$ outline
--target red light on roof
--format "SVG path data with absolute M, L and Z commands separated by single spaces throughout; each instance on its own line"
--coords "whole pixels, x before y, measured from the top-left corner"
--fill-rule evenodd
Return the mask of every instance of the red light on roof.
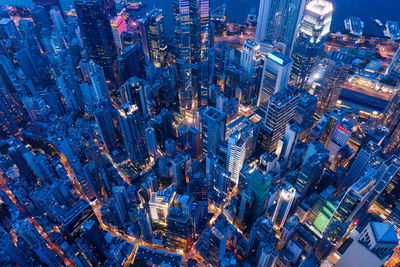
M 130 24 L 134 27 L 137 27 L 137 23 L 138 22 L 134 21 Z
M 347 134 L 348 134 L 351 132 L 343 127 L 344 126 L 339 125 L 338 128 L 339 129 L 343 131 Z

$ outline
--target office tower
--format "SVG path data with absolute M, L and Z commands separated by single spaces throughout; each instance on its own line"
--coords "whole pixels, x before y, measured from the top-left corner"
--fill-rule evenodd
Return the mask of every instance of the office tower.
M 49 13 L 55 29 L 58 34 L 61 35 L 64 31 L 65 23 L 60 11 L 59 7 L 55 6 L 52 6 L 51 11 L 50 9 Z
M 142 235 L 144 240 L 150 240 L 152 237 L 152 228 L 150 220 L 149 215 L 144 208 L 142 208 L 139 210 L 138 217 L 138 222 L 141 229 Z
M 400 47 L 399 47 L 396 52 L 391 62 L 386 70 L 385 74 L 393 77 L 397 79 L 398 80 L 400 80 Z
M 32 184 L 36 182 L 36 177 L 32 169 L 29 165 L 23 154 L 27 152 L 27 148 L 21 143 L 14 143 L 8 150 L 8 155 L 17 166 L 19 171 L 25 178 L 28 183 L 28 184 Z
M 115 79 L 117 50 L 113 41 L 113 36 L 109 20 L 107 16 L 107 12 L 100 0 L 74 0 L 74 5 L 77 13 L 80 31 L 85 47 L 87 55 L 97 64 L 103 68 L 106 79 L 113 82 Z
M 252 82 L 254 79 L 256 67 L 260 62 L 261 58 L 260 57 L 260 45 L 256 42 L 251 39 L 247 39 L 243 45 L 241 53 L 240 66 L 243 70 L 243 80 Z
M 122 33 L 127 31 L 127 27 L 125 19 L 121 16 L 117 15 L 119 16 L 115 16 L 111 21 L 111 27 L 115 44 L 116 45 L 117 53 L 120 53 L 124 47 L 122 41 L 121 37 Z
M 303 15 L 306 1 L 304 0 L 260 0 L 256 36 L 256 41 L 261 42 L 276 43 L 283 46 L 284 53 L 290 57 L 293 44 Z
M 239 222 L 243 228 L 245 228 L 250 225 L 251 213 L 254 205 L 255 199 L 254 194 L 250 189 L 246 189 L 239 193 L 239 205 L 238 218 Z
M 330 140 L 327 145 L 327 148 L 329 152 L 331 161 L 333 159 L 342 147 L 346 145 L 353 131 L 353 127 L 355 126 L 355 122 L 348 120 L 343 120 L 342 122 L 338 123 L 334 131 L 331 136 Z
M 400 134 L 399 136 L 400 130 L 400 93 L 399 91 L 395 94 L 394 94 L 388 105 L 386 107 L 383 115 L 381 120 L 377 122 L 377 126 L 383 125 L 383 126 L 387 127 L 388 133 L 386 137 L 391 141 L 385 145 L 383 149 L 385 153 L 391 153 L 395 152 L 398 148 L 400 144 Z
M 176 187 L 177 192 L 179 193 L 183 193 L 186 183 L 186 169 L 187 163 L 190 159 L 189 155 L 185 155 L 179 152 L 178 153 L 173 159 L 172 162 L 172 167 L 174 183 Z
M 294 187 L 299 194 L 304 198 L 308 196 L 315 187 L 324 170 L 325 166 L 328 161 L 329 157 L 329 153 L 324 149 L 320 151 L 308 158 L 308 160 L 304 162 L 300 170 Z
M 139 109 L 141 114 L 147 114 L 145 86 L 146 86 L 145 81 L 134 76 L 134 77 L 129 78 L 120 88 L 120 92 L 122 104 L 126 104 L 127 103 L 131 105 L 136 105 Z
M 287 163 L 291 157 L 294 147 L 298 140 L 300 132 L 301 129 L 295 124 L 287 124 L 283 138 L 278 144 L 276 152 L 277 155 L 280 160 L 284 160 L 284 164 L 288 164 Z
M 177 139 L 177 143 L 178 147 L 181 151 L 185 151 L 187 146 L 188 136 L 188 126 L 186 125 L 180 125 L 178 128 Z
M 165 66 L 166 62 L 167 52 L 167 43 L 165 39 L 164 30 L 164 19 L 163 14 L 161 9 L 153 9 L 148 12 L 146 17 L 145 28 L 147 36 L 147 45 L 149 54 L 149 58 L 151 62 L 155 63 L 156 67 Z
M 254 193 L 255 199 L 254 207 L 252 213 L 252 219 L 253 221 L 263 214 L 265 210 L 266 204 L 269 194 L 269 189 L 270 191 L 273 176 L 269 174 L 264 174 L 256 169 L 246 169 L 243 166 L 241 174 L 248 178 L 248 185 L 249 189 Z
M 130 159 L 133 163 L 144 160 L 148 154 L 148 151 L 146 145 L 144 133 L 144 128 L 142 118 L 140 115 L 140 112 L 137 106 L 133 105 L 125 104 L 119 112 L 118 117 L 120 126 L 122 133 L 125 148 L 128 155 Z
M 198 158 L 201 153 L 201 135 L 200 130 L 193 126 L 189 126 L 188 133 L 188 152 L 191 156 L 193 158 Z
M 98 128 L 102 141 L 107 151 L 113 151 L 116 147 L 117 143 L 116 142 L 116 137 L 114 128 L 114 124 L 112 116 L 110 109 L 111 107 L 107 106 L 107 103 L 104 103 L 104 105 L 99 104 L 95 112 L 95 117 Z
M 272 53 L 267 53 L 264 63 L 263 74 L 259 94 L 258 101 L 257 105 L 266 110 L 268 105 L 269 98 L 274 94 L 285 89 L 288 83 L 289 79 L 290 72 L 292 65 L 293 60 L 278 52 L 274 52 Z
M 206 154 L 212 152 L 217 154 L 218 149 L 221 142 L 225 140 L 226 122 L 227 118 L 225 113 L 222 112 L 211 106 L 203 111 L 200 116 L 201 123 L 202 145 L 203 152 Z
M 236 131 L 230 135 L 228 139 L 227 156 L 227 163 L 228 169 L 231 173 L 231 179 L 236 186 L 239 182 L 239 177 L 240 171 L 243 165 L 246 158 L 246 149 L 248 140 L 246 136 L 242 134 L 238 131 Z
M 49 31 L 51 31 L 51 22 L 48 14 L 46 10 L 43 6 L 36 6 L 32 11 L 32 18 L 34 23 L 37 28 L 39 33 L 41 33 L 42 29 L 46 29 Z
M 301 95 L 295 115 L 294 119 L 297 124 L 303 129 L 312 125 L 314 121 L 314 118 L 313 118 L 315 111 L 317 107 L 317 97 L 314 96 L 308 93 L 305 93 Z
M 353 185 L 353 186 L 348 189 L 341 200 L 340 200 L 339 204 L 336 209 L 329 221 L 327 228 L 336 222 L 342 223 L 350 221 L 354 218 L 361 202 L 363 198 L 363 196 L 359 194 L 356 190 L 358 188 Z
M 284 225 L 288 216 L 296 195 L 296 190 L 292 185 L 288 184 L 280 191 L 278 201 L 272 219 L 272 220 L 276 226 L 277 225 L 280 230 Z
M 21 109 L 17 103 L 12 97 L 10 93 L 4 88 L 0 88 L 0 135 L 5 137 L 9 137 L 14 134 L 18 131 L 18 124 L 22 122 L 23 118 L 23 114 Z
M 349 239 L 351 240 L 350 244 L 344 252 L 335 266 L 339 267 L 352 266 L 358 267 L 365 266 L 381 266 L 388 260 L 393 253 L 395 248 L 398 244 L 398 238 L 395 230 L 392 224 L 372 221 L 360 232 L 356 231 L 350 235 Z
M 106 200 L 104 197 L 103 192 L 105 192 L 105 188 L 97 169 L 93 161 L 91 161 L 84 166 L 83 165 L 83 170 L 84 178 L 82 177 L 81 181 L 86 194 L 90 200 L 96 198 L 100 203 L 104 204 Z M 84 186 L 87 184 L 89 187 Z
M 109 101 L 111 100 L 110 97 L 109 91 L 106 79 L 103 69 L 97 64 L 92 60 L 91 59 L 86 67 L 85 65 L 85 67 L 88 72 L 88 76 L 90 79 L 91 84 L 94 90 L 94 92 L 92 93 L 94 101 L 97 102 L 102 100 Z
M 10 93 L 15 94 L 17 89 L 13 81 L 13 73 L 15 70 L 13 65 L 11 61 L 8 57 L 1 55 L 0 56 L 0 82 Z
M 144 54 L 142 46 L 139 44 L 131 44 L 123 49 L 121 53 L 118 57 L 117 62 L 118 72 L 121 85 L 122 84 L 132 77 L 135 76 L 139 78 L 145 78 L 146 76 L 145 67 L 146 63 Z
M 257 219 L 254 223 L 250 232 L 250 234 L 248 242 L 248 249 L 246 255 L 249 256 L 253 256 L 257 253 L 258 249 L 263 241 L 268 242 L 273 247 L 275 247 L 276 243 L 276 238 L 274 238 L 274 237 L 276 233 L 273 228 L 274 224 L 265 214 L 261 216 L 257 218 Z
M 231 173 L 222 166 L 219 164 L 217 156 L 213 153 L 208 153 L 206 159 L 206 180 L 209 186 L 211 186 L 215 189 L 221 192 L 227 193 L 230 186 L 231 178 Z
M 199 104 L 206 105 L 208 101 L 208 56 L 210 45 L 210 11 L 209 0 L 173 0 L 172 5 L 174 16 L 174 29 L 175 39 L 177 46 L 177 60 L 178 82 L 180 105 L 181 113 L 185 114 L 195 107 Z
M 299 99 L 300 95 L 297 89 L 293 87 L 290 87 L 276 93 L 270 97 L 265 119 L 265 125 L 270 132 L 270 139 L 269 144 L 266 145 L 266 151 L 271 154 L 275 153 L 279 140 L 283 137 L 287 124 L 293 120 Z
M 148 122 L 148 123 L 145 129 L 145 137 L 147 145 L 148 151 L 151 157 L 155 160 L 158 158 L 157 143 L 155 130 L 152 122 Z
M 224 258 L 226 251 L 228 236 L 228 230 L 224 224 L 216 224 L 211 228 L 207 227 L 203 234 L 199 240 L 196 244 L 196 250 L 199 251 L 200 255 L 203 257 L 214 266 L 218 265 L 219 262 Z
M 192 58 L 191 43 L 191 30 L 193 22 L 190 12 L 190 0 L 173 0 L 172 5 L 174 16 L 174 32 L 177 45 L 177 55 L 176 60 L 177 64 L 178 78 L 179 95 L 181 114 L 191 110 L 193 106 L 193 87 L 191 63 Z
M 112 190 L 112 193 L 114 197 L 116 204 L 117 208 L 117 212 L 119 216 L 122 220 L 124 222 L 128 221 L 129 218 L 128 213 L 128 208 L 129 210 L 127 198 L 126 189 L 124 186 L 114 186 Z
M 346 80 L 351 67 L 352 58 L 348 55 L 337 52 L 333 52 L 331 57 L 329 59 L 327 67 L 320 86 L 316 88 L 314 94 L 318 99 L 318 103 L 317 112 L 322 114 L 323 113 L 330 111 L 334 108 L 342 90 L 343 85 Z
M 308 80 L 314 65 L 319 62 L 320 58 L 323 54 L 324 45 L 329 35 L 331 22 L 332 20 L 333 6 L 331 2 L 324 0 L 313 0 L 306 5 L 304 16 L 299 29 L 292 53 L 293 63 L 292 71 L 290 77 L 291 84 L 297 87 L 301 91 L 306 90 Z

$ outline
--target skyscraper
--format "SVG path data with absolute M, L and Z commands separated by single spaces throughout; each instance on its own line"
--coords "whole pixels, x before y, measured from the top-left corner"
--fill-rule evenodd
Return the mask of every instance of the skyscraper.
M 122 33 L 127 31 L 127 27 L 125 19 L 121 16 L 117 16 L 112 19 L 111 24 L 112 31 L 114 40 L 118 54 L 124 48 L 121 37 Z
M 330 25 L 332 20 L 333 6 L 331 2 L 323 0 L 313 0 L 307 4 L 304 15 L 294 46 L 292 56 L 294 62 L 290 78 L 291 83 L 301 91 L 306 89 L 306 84 L 311 73 L 313 67 L 318 61 L 322 55 L 325 43 L 328 37 L 330 30 Z
M 291 208 L 296 195 L 296 190 L 292 185 L 288 184 L 280 191 L 278 202 L 274 212 L 272 220 L 278 227 L 280 229 L 283 227 L 289 214 L 289 212 Z
M 264 42 L 262 41 L 278 43 L 278 45 L 282 44 L 284 52 L 286 55 L 290 56 L 293 44 L 300 22 L 302 18 L 306 1 L 304 0 L 260 0 L 256 36 L 256 42 Z
M 209 152 L 217 153 L 219 146 L 224 139 L 225 141 L 226 123 L 227 118 L 226 114 L 220 111 L 213 107 L 209 107 L 208 109 L 204 110 L 201 114 L 201 124 L 202 144 L 202 148 L 204 153 L 211 153 Z
M 83 41 L 84 41 L 86 52 L 95 63 L 100 65 L 104 70 L 107 80 L 113 81 L 115 80 L 116 62 L 117 53 L 109 20 L 106 10 L 100 0 L 74 0 L 74 5 L 78 16 L 78 20 Z
M 174 26 L 175 40 L 177 47 L 177 56 L 176 60 L 177 64 L 180 107 L 182 113 L 186 113 L 199 104 L 206 105 L 208 101 L 208 55 L 210 43 L 210 11 L 209 0 L 173 0 L 172 4 L 174 16 Z
M 333 109 L 336 105 L 336 103 L 339 98 L 343 85 L 346 80 L 351 67 L 352 58 L 348 55 L 337 52 L 333 52 L 332 56 L 330 58 L 320 87 L 316 87 L 314 95 L 318 96 L 318 100 L 317 113 L 324 113 Z
M 119 112 L 119 122 L 121 129 L 123 137 L 124 145 L 127 153 L 132 162 L 136 162 L 144 160 L 148 154 L 144 133 L 144 128 L 142 119 L 138 107 L 134 105 L 125 104 Z
M 285 132 L 286 126 L 289 123 L 293 120 L 299 99 L 300 95 L 298 91 L 295 87 L 290 87 L 276 93 L 269 98 L 269 101 L 265 119 L 265 125 L 270 132 L 270 137 L 269 144 L 267 147 L 267 152 L 271 154 L 275 153 L 279 141 L 283 136 Z
M 118 56 L 117 61 L 118 72 L 121 85 L 129 79 L 134 76 L 142 79 L 146 77 L 145 67 L 146 63 L 145 57 L 142 46 L 139 44 L 131 44 L 123 49 L 120 55 Z
M 149 58 L 151 62 L 154 62 L 157 67 L 161 66 L 165 66 L 167 54 L 167 46 L 164 33 L 164 23 L 163 25 L 164 19 L 163 14 L 161 9 L 153 9 L 147 13 L 147 19 L 145 23 L 146 32 L 147 36 L 147 45 L 149 52 Z
M 252 81 L 254 77 L 256 69 L 256 67 L 260 62 L 261 58 L 259 54 L 260 52 L 260 45 L 256 42 L 251 39 L 247 39 L 243 45 L 241 53 L 240 66 L 243 70 L 244 78 L 245 81 Z
M 143 208 L 142 207 L 139 211 L 138 216 L 138 222 L 141 229 L 142 235 L 144 240 L 150 240 L 152 237 L 152 228 L 148 212 Z
M 123 104 L 129 103 L 131 105 L 136 105 L 139 109 L 141 114 L 146 114 L 147 112 L 146 105 L 145 82 L 145 81 L 134 76 L 134 77 L 129 78 L 120 88 L 120 92 L 122 103 Z
M 270 97 L 274 94 L 286 88 L 289 80 L 290 71 L 292 66 L 292 59 L 282 54 L 277 52 L 267 53 L 264 65 L 262 80 L 257 105 L 261 107 L 265 110 L 267 110 L 268 102 Z
M 99 132 L 105 147 L 108 151 L 111 151 L 116 148 L 117 142 L 116 144 L 116 139 L 112 115 L 110 109 L 111 107 L 107 106 L 107 102 L 103 104 L 105 105 L 99 104 L 95 112 L 95 117 Z
M 247 140 L 246 136 L 241 134 L 239 131 L 236 131 L 230 135 L 228 139 L 227 158 L 227 163 L 228 169 L 231 173 L 231 179 L 234 184 L 237 185 L 239 181 L 239 177 L 240 171 L 244 163 L 246 156 L 246 152 Z

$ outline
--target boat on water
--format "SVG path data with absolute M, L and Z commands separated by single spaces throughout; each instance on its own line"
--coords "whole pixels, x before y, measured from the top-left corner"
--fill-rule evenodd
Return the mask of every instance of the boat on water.
M 382 27 L 385 26 L 383 24 L 379 19 L 375 19 L 375 23 L 379 26 Z
M 361 36 L 363 31 L 364 26 L 364 22 L 358 17 L 351 17 L 344 20 L 345 28 L 348 31 L 352 34 L 357 36 Z
M 130 1 L 132 2 L 128 2 L 126 8 L 128 10 L 140 10 L 142 8 L 147 6 L 147 4 L 142 2 L 143 1 Z

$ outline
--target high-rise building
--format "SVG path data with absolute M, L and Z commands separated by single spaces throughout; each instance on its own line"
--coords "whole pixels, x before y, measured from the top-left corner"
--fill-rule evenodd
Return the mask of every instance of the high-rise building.
M 306 1 L 304 0 L 262 0 L 260 1 L 257 25 L 256 38 L 256 42 L 264 42 L 262 41 L 277 43 L 283 46 L 284 53 L 289 56 L 290 56 L 294 40 L 303 15 Z
M 106 105 L 108 104 L 106 103 L 103 104 L 105 105 L 99 104 L 95 112 L 95 117 L 99 132 L 105 147 L 108 151 L 111 151 L 116 148 L 117 143 L 116 142 L 116 137 L 114 129 L 114 125 L 112 115 L 110 109 L 111 107 Z
M 290 77 L 291 84 L 297 87 L 301 91 L 306 89 L 307 82 L 313 67 L 319 60 L 323 53 L 324 46 L 330 31 L 330 25 L 332 20 L 333 6 L 331 2 L 324 0 L 313 0 L 306 5 L 305 12 L 294 46 L 292 55 L 293 61 L 293 65 Z
M 311 156 L 307 161 L 303 163 L 302 167 L 299 172 L 296 182 L 294 186 L 298 193 L 304 198 L 308 196 L 315 187 L 318 181 L 322 174 L 326 164 L 328 162 L 329 156 L 328 152 L 324 149 Z
M 136 162 L 144 160 L 148 154 L 148 152 L 145 139 L 143 122 L 138 107 L 134 105 L 125 104 L 119 112 L 119 122 L 121 129 L 125 148 L 128 155 L 132 162 Z
M 141 229 L 142 235 L 144 240 L 150 240 L 152 237 L 152 228 L 150 220 L 149 215 L 144 208 L 142 208 L 139 210 L 138 217 L 138 222 Z
M 280 229 L 283 227 L 288 217 L 288 216 L 296 195 L 296 190 L 294 187 L 289 184 L 287 184 L 280 192 L 278 202 L 273 215 L 272 220 L 278 227 Z
M 14 134 L 18 131 L 18 123 L 22 122 L 23 116 L 22 111 L 20 107 L 9 92 L 4 88 L 0 88 L 0 136 L 8 137 Z
M 269 98 L 274 94 L 286 88 L 289 80 L 290 71 L 292 66 L 292 59 L 282 54 L 277 52 L 267 53 L 264 63 L 263 73 L 260 90 L 259 92 L 258 103 L 257 105 L 261 107 L 265 110 L 267 109 Z
M 339 98 L 343 85 L 346 80 L 351 67 L 352 58 L 348 55 L 337 52 L 333 52 L 330 58 L 323 78 L 320 86 L 316 88 L 314 93 L 318 98 L 318 102 L 317 113 L 324 113 L 333 109 L 336 105 L 336 103 Z
M 173 0 L 172 5 L 174 16 L 174 26 L 175 40 L 177 47 L 177 59 L 178 82 L 180 105 L 181 113 L 186 113 L 199 104 L 206 105 L 208 101 L 208 57 L 210 45 L 210 0 Z
M 134 76 L 142 79 L 146 77 L 145 68 L 146 64 L 144 52 L 142 46 L 139 44 L 131 44 L 123 49 L 120 55 L 118 56 L 117 61 L 118 72 L 121 85 L 129 79 Z
M 188 151 L 192 158 L 198 158 L 201 153 L 201 135 L 200 130 L 193 126 L 190 126 L 188 130 Z
M 336 155 L 342 147 L 346 145 L 353 131 L 353 127 L 355 126 L 354 122 L 353 122 L 349 120 L 343 120 L 342 122 L 338 123 L 334 131 L 333 132 L 329 142 L 328 141 L 327 148 L 328 149 L 330 156 L 331 161 Z
M 149 154 L 154 158 L 152 159 L 156 159 L 158 158 L 157 143 L 155 130 L 152 123 L 150 122 L 149 121 L 145 130 L 145 137 Z
M 248 81 L 253 81 L 254 77 L 256 73 L 256 66 L 260 63 L 261 59 L 260 52 L 260 46 L 258 43 L 251 39 L 247 39 L 243 45 L 241 53 L 240 66 L 243 70 L 243 74 L 244 74 L 243 80 Z
M 211 106 L 203 111 L 200 116 L 201 116 L 201 120 L 202 148 L 204 153 L 211 153 L 209 152 L 217 153 L 220 143 L 225 140 L 226 122 L 227 118 L 225 113 L 222 112 Z
M 77 13 L 81 36 L 83 40 L 85 47 L 87 53 L 94 62 L 103 68 L 107 80 L 114 81 L 115 79 L 117 50 L 114 41 L 111 27 L 106 9 L 100 1 L 96 0 L 74 0 L 74 5 Z
M 148 12 L 146 17 L 147 17 L 145 24 L 145 28 L 147 36 L 146 41 L 147 39 L 147 44 L 149 55 L 150 62 L 154 62 L 157 67 L 161 66 L 165 66 L 167 54 L 167 45 L 164 33 L 164 25 L 163 23 L 164 19 L 163 14 L 161 9 L 155 8 Z
M 227 193 L 230 185 L 231 179 L 231 173 L 222 166 L 219 164 L 218 159 L 214 153 L 208 153 L 206 159 L 206 179 L 208 183 L 208 185 L 221 192 Z
M 134 77 L 129 78 L 120 88 L 120 92 L 122 104 L 126 104 L 127 103 L 131 105 L 136 105 L 139 109 L 141 114 L 146 114 L 147 112 L 146 104 L 145 81 L 141 79 L 134 76 Z
M 394 248 L 398 245 L 398 239 L 394 227 L 389 223 L 384 223 L 373 221 L 368 224 L 361 232 L 355 231 L 350 235 L 349 240 L 351 240 L 342 255 L 339 260 L 335 265 L 336 267 L 354 266 L 358 267 L 365 266 L 379 266 L 383 265 L 393 253 Z
M 121 16 L 115 16 L 111 21 L 111 27 L 113 35 L 114 40 L 116 47 L 118 53 L 121 52 L 124 47 L 122 41 L 121 37 L 122 33 L 127 31 L 127 27 L 125 19 Z
M 270 132 L 270 139 L 266 148 L 268 153 L 272 154 L 275 153 L 279 141 L 283 136 L 285 132 L 286 126 L 289 123 L 293 120 L 299 99 L 300 96 L 298 90 L 294 87 L 290 87 L 276 93 L 269 98 L 269 101 L 265 119 L 265 125 Z
M 231 173 L 231 179 L 236 186 L 239 182 L 239 177 L 240 171 L 243 165 L 246 158 L 246 149 L 248 140 L 247 136 L 243 135 L 239 131 L 235 131 L 230 135 L 228 139 L 227 156 L 227 165 L 228 169 Z
M 390 64 L 386 70 L 385 74 L 388 75 L 392 76 L 398 80 L 400 80 L 400 47 L 399 47 L 396 52 Z

